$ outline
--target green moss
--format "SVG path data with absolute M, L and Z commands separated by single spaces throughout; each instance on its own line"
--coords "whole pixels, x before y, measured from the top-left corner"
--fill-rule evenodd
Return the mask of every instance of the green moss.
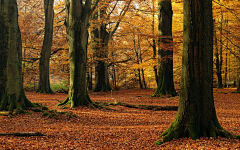
M 19 114 L 26 114 L 26 112 L 22 109 L 20 109 L 19 112 Z
M 48 112 L 52 113 L 56 113 L 58 111 L 56 110 L 51 110 Z
M 156 145 L 160 145 L 164 143 L 165 142 L 161 140 L 157 140 L 155 143 Z
M 44 111 L 38 108 L 34 108 L 36 109 L 31 109 L 32 111 L 37 112 L 42 112 Z
M 70 112 L 66 114 L 66 117 L 71 118 L 72 118 L 72 113 Z
M 45 106 L 42 106 L 42 110 L 49 110 L 49 108 Z
M 71 112 L 70 112 L 66 114 L 66 117 L 70 118 L 74 118 L 72 117 L 77 118 L 77 115 Z
M 57 116 L 57 114 L 53 113 L 51 113 L 48 118 L 52 118 Z
M 17 115 L 18 114 L 18 110 L 16 109 L 15 109 L 12 114 L 15 115 Z
M 49 116 L 49 113 L 47 112 L 43 112 L 42 116 Z
M 41 104 L 37 103 L 33 103 L 34 107 L 38 107 L 43 106 Z
M 59 115 L 66 114 L 68 112 L 57 112 Z

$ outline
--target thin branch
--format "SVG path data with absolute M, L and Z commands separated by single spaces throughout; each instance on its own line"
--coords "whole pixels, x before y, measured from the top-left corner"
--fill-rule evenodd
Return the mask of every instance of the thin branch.
M 97 0 L 91 10 L 90 14 L 94 13 L 93 12 L 96 8 L 98 6 L 99 0 Z
M 132 0 L 129 0 L 129 1 L 128 5 L 123 8 L 120 14 L 120 17 L 117 22 L 116 25 L 112 31 L 110 32 L 109 37 L 109 42 L 111 40 L 113 35 L 116 31 L 122 19 L 126 13 L 129 8 L 130 4 L 131 4 Z

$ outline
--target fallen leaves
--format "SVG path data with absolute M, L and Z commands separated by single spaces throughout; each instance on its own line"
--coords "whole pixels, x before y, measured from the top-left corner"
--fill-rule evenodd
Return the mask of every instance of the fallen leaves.
M 76 114 L 78 118 L 68 118 L 65 114 L 58 118 L 50 118 L 42 116 L 42 112 L 35 112 L 31 114 L 22 114 L 9 118 L 6 116 L 0 116 L 0 132 L 4 133 L 21 132 L 40 132 L 47 135 L 43 137 L 26 137 L 4 136 L 0 136 L 0 149 L 240 149 L 240 140 L 223 138 L 202 138 L 195 140 L 188 138 L 183 138 L 171 141 L 159 146 L 154 144 L 159 138 L 162 132 L 166 130 L 171 124 L 176 114 L 176 111 L 161 111 L 145 110 L 133 108 L 129 108 L 122 106 L 116 106 L 108 105 L 114 110 L 98 109 L 93 109 L 85 107 L 71 109 L 67 106 L 65 110 L 55 106 L 59 102 L 55 99 L 62 100 L 66 98 L 67 94 L 58 93 L 54 95 L 46 94 L 42 94 L 31 92 L 26 92 L 29 99 L 33 102 L 45 105 L 50 109 L 60 112 L 66 112 Z M 178 98 L 149 98 L 153 91 L 152 89 L 149 90 L 128 90 L 114 91 L 112 97 L 110 92 L 94 93 L 89 93 L 93 101 L 110 102 L 119 101 L 132 104 L 141 105 L 174 106 L 178 106 Z M 224 128 L 234 134 L 240 135 L 240 98 L 239 94 L 232 94 L 232 92 L 235 89 L 222 91 L 229 94 L 214 93 L 215 101 L 215 105 L 219 121 Z

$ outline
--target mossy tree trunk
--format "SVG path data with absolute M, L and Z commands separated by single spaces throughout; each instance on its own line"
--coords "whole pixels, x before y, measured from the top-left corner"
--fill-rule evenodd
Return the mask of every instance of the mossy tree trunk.
M 158 27 L 160 38 L 159 36 L 158 56 L 159 67 L 158 80 L 158 85 L 156 90 L 152 97 L 166 95 L 176 96 L 177 95 L 176 91 L 174 87 L 173 74 L 173 49 L 172 28 L 172 16 L 173 14 L 171 1 L 165 1 L 159 0 L 158 6 L 159 5 L 158 15 L 159 23 L 159 27 Z
M 21 35 L 18 23 L 18 15 L 17 0 L 0 0 L 0 27 L 1 32 L 0 39 L 0 58 L 1 62 L 0 67 L 0 105 L 0 110 L 6 110 L 11 111 L 14 109 L 25 109 L 33 106 L 31 102 L 26 98 L 23 88 L 22 73 L 22 46 Z
M 155 143 L 160 144 L 164 142 L 183 137 L 190 137 L 193 139 L 197 139 L 201 137 L 215 137 L 219 136 L 228 137 L 236 137 L 231 134 L 223 129 L 220 125 L 217 118 L 215 109 L 214 105 L 213 94 L 213 29 L 212 6 L 212 1 L 208 0 L 185 0 L 184 3 L 184 22 L 183 45 L 182 67 L 181 90 L 178 112 L 174 121 L 169 129 L 162 134 L 162 138 Z
M 52 42 L 53 32 L 53 28 L 54 10 L 53 8 L 54 0 L 44 0 L 45 19 L 45 31 L 43 44 L 41 54 L 39 66 L 39 77 L 38 88 L 36 92 L 45 93 L 53 93 L 53 92 L 50 87 L 49 70 L 49 64 L 51 53 Z
M 86 0 L 84 4 L 82 0 L 67 0 L 65 1 L 66 9 L 66 22 L 65 22 L 67 34 L 67 39 L 69 47 L 70 72 L 70 82 L 68 96 L 65 101 L 64 101 L 58 105 L 70 104 L 72 108 L 73 107 L 78 106 L 86 106 L 92 103 L 87 93 L 86 76 L 87 51 L 88 37 L 89 18 L 91 13 L 92 13 L 91 6 L 92 1 L 90 0 Z

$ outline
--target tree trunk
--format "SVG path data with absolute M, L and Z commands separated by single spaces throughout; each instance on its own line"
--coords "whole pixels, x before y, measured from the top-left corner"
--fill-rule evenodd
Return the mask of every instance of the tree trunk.
M 218 61 L 218 65 L 219 64 L 217 69 L 217 73 L 218 81 L 217 88 L 223 88 L 222 77 L 222 70 L 223 56 L 222 57 L 223 48 L 222 43 L 223 45 L 222 40 L 222 33 L 223 35 L 222 30 L 223 32 L 222 26 L 223 16 L 222 7 L 221 10 L 221 14 L 220 29 L 220 40 L 219 38 L 220 48 L 219 57 L 217 57 Z
M 238 76 L 237 85 L 237 89 L 236 93 L 240 93 L 240 75 Z
M 72 108 L 73 107 L 78 106 L 86 106 L 92 103 L 87 93 L 86 76 L 87 51 L 88 37 L 89 15 L 90 17 L 91 11 L 91 5 L 92 1 L 90 0 L 86 0 L 84 4 L 81 0 L 66 0 L 66 23 L 67 39 L 69 47 L 70 72 L 70 82 L 68 96 L 65 101 L 64 101 L 58 105 L 70 104 Z
M 217 88 L 223 88 L 222 79 L 222 74 L 221 76 L 222 68 L 221 63 L 220 62 L 218 48 L 217 38 L 216 29 L 215 32 L 215 50 L 216 64 L 215 62 L 216 67 L 217 81 Z
M 45 93 L 53 93 L 53 92 L 50 87 L 49 70 L 49 64 L 51 53 L 52 42 L 53 32 L 53 28 L 54 10 L 53 8 L 54 0 L 44 0 L 45 18 L 45 31 L 43 44 L 41 54 L 39 66 L 39 77 L 38 88 L 36 92 Z
M 108 50 L 109 36 L 109 32 L 107 31 L 106 24 L 102 23 L 101 24 L 101 25 L 93 31 L 94 36 L 96 44 L 95 51 L 96 51 L 95 53 L 98 59 L 96 65 L 96 71 L 95 69 L 96 75 L 95 73 L 96 79 L 96 84 L 94 89 L 93 92 L 106 91 L 111 91 L 112 88 L 111 87 L 109 83 L 108 69 L 108 65 L 106 61 L 108 58 Z M 100 11 L 97 16 L 95 13 L 95 18 L 102 18 L 105 14 L 106 16 L 106 7 L 105 9 L 98 10 Z
M 214 105 L 213 94 L 213 31 L 212 8 L 212 1 L 206 0 L 188 0 L 184 2 L 184 22 L 183 45 L 182 67 L 181 90 L 178 112 L 175 119 L 170 128 L 163 133 L 161 139 L 155 143 L 160 144 L 164 142 L 183 137 L 190 137 L 193 139 L 197 139 L 201 137 L 215 137 L 220 136 L 236 138 L 232 135 L 221 127 L 218 121 Z
M 152 19 L 153 17 L 152 24 L 152 28 L 153 40 L 152 38 L 153 42 L 152 44 L 153 52 L 153 59 L 156 59 L 156 55 L 157 51 L 156 46 L 155 31 L 155 3 L 154 5 L 155 1 L 153 0 L 152 1 Z M 154 65 L 153 70 L 154 70 L 155 80 L 158 86 L 158 76 L 157 67 L 158 66 Z
M 159 29 L 159 36 L 160 34 L 159 43 L 160 45 L 158 49 L 159 68 L 158 81 L 158 86 L 155 92 L 152 96 L 153 97 L 159 96 L 166 95 L 176 96 L 177 95 L 176 91 L 174 87 L 173 76 L 173 49 L 172 28 L 172 14 L 173 16 L 171 1 L 163 1 L 159 0 Z
M 143 87 L 141 79 L 141 74 L 140 69 L 137 69 L 138 73 L 138 78 L 140 89 L 143 89 Z
M 1 29 L 0 42 L 0 59 L 1 57 L 0 72 L 0 110 L 6 110 L 11 111 L 14 109 L 25 109 L 33 106 L 31 102 L 26 98 L 23 88 L 22 75 L 22 50 L 21 35 L 18 23 L 18 15 L 17 0 L 11 0 L 7 1 L 1 0 L 0 3 L 0 25 Z
M 98 18 L 99 24 L 101 24 L 98 28 L 93 31 L 95 38 L 99 38 L 98 39 L 96 50 L 97 55 L 96 55 L 99 59 L 97 63 L 96 70 L 96 85 L 94 91 L 93 89 L 94 92 L 105 91 L 111 91 L 112 89 L 109 82 L 108 67 L 108 65 L 106 61 L 108 57 L 108 46 L 109 42 L 112 38 L 113 34 L 115 33 L 118 28 L 121 21 L 121 20 L 126 13 L 129 7 L 132 0 L 129 0 L 129 1 L 124 7 L 120 13 L 119 19 L 118 20 L 115 25 L 115 26 L 112 31 L 108 31 L 106 27 L 108 25 L 104 22 L 106 21 L 101 21 L 101 18 L 109 18 L 110 14 L 114 11 L 112 10 L 108 15 L 106 11 L 107 11 L 109 4 L 110 3 L 101 4 L 104 5 L 102 8 L 98 8 L 98 10 L 97 14 L 94 15 L 94 18 Z M 115 6 L 114 9 L 116 8 Z

